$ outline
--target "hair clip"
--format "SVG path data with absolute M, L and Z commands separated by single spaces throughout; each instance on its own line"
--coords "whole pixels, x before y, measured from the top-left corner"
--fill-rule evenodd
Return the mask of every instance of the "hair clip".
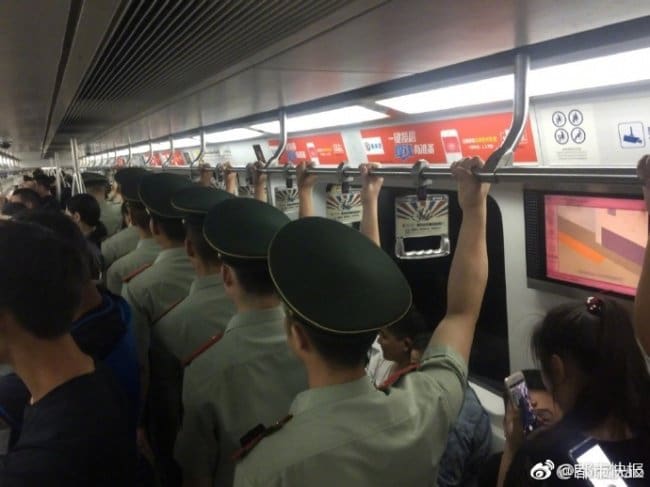
M 603 301 L 599 298 L 591 296 L 587 298 L 586 303 L 586 307 L 589 312 L 595 315 L 600 316 L 602 309 L 603 305 Z

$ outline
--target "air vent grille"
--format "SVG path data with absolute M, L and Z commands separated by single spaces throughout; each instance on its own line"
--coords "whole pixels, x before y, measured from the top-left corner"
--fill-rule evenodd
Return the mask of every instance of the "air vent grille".
M 67 138 L 75 135 L 76 128 L 87 124 L 95 126 L 100 119 L 104 129 L 125 120 L 173 96 L 247 58 L 275 42 L 303 29 L 308 25 L 350 3 L 350 0 L 311 0 L 307 2 L 292 0 L 150 0 L 129 1 L 123 0 L 120 15 L 93 67 L 86 75 L 75 99 L 68 109 L 52 145 L 67 144 Z

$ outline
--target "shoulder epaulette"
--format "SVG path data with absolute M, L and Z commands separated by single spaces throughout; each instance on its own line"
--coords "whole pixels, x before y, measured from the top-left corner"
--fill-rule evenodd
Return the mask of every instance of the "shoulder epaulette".
M 193 361 L 212 346 L 221 340 L 224 334 L 223 333 L 219 333 L 211 337 L 208 341 L 207 341 L 195 350 L 195 351 L 182 361 L 182 366 L 185 367 L 189 366 Z
M 392 374 L 379 386 L 376 388 L 385 392 L 389 390 L 391 386 L 395 384 L 400 378 L 415 370 L 419 368 L 420 364 L 411 364 L 409 366 L 399 370 Z
M 182 298 L 176 301 L 159 315 L 153 320 L 151 324 L 154 325 L 156 324 L 171 311 L 181 303 L 185 298 Z
M 288 415 L 269 427 L 265 427 L 261 424 L 259 424 L 244 435 L 240 440 L 241 447 L 231 455 L 231 461 L 237 461 L 243 459 L 262 439 L 280 430 L 288 422 L 292 419 L 293 415 Z
M 128 283 L 135 277 L 153 265 L 151 264 L 147 264 L 135 270 L 123 278 L 123 283 Z

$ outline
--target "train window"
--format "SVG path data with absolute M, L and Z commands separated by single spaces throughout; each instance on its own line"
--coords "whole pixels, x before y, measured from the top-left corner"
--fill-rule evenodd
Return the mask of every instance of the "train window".
M 503 247 L 504 243 L 501 213 L 495 201 L 488 196 L 488 217 L 487 232 L 489 267 L 489 277 L 483 305 L 479 319 L 469 365 L 471 380 L 496 391 L 502 390 L 503 378 L 509 374 L 508 326 L 507 317 L 505 272 Z M 399 259 L 398 263 L 412 286 L 415 305 L 432 323 L 437 323 L 443 318 L 446 311 L 446 289 L 450 266 L 458 236 L 462 214 L 457 203 L 457 193 L 453 191 L 435 191 L 449 196 L 449 235 L 452 247 L 452 254 L 445 257 L 412 261 Z M 413 190 L 392 188 L 384 188 L 380 194 L 379 207 L 380 227 L 382 246 L 390 255 L 394 255 L 395 245 L 395 229 L 394 204 L 395 198 L 413 193 Z

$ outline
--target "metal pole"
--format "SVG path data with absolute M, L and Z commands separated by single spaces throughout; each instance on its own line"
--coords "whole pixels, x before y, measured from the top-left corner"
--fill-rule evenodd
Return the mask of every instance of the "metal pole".
M 527 82 L 530 65 L 530 58 L 528 54 L 519 53 L 515 55 L 514 76 L 514 87 L 513 114 L 511 126 L 507 135 L 501 146 L 490 155 L 481 172 L 489 172 L 494 173 L 502 164 L 504 157 L 510 157 L 520 140 L 528 117 L 529 101 L 527 90 Z
M 55 169 L 56 185 L 56 189 L 57 199 L 60 203 L 62 200 L 62 190 L 61 171 L 58 160 L 57 154 L 58 153 L 54 152 L 54 163 Z
M 206 143 L 205 132 L 203 129 L 200 134 L 200 149 L 199 153 L 195 159 L 191 161 L 189 166 L 190 172 L 190 180 L 193 176 L 193 166 L 202 159 L 205 154 L 206 150 Z
M 279 113 L 280 133 L 280 141 L 278 147 L 274 153 L 267 162 L 263 168 L 268 168 L 272 163 L 279 159 L 280 155 L 284 152 L 287 142 L 287 132 L 286 127 L 287 117 L 285 109 L 281 109 Z
M 169 166 L 169 164 L 173 158 L 174 148 L 173 138 L 170 135 L 169 139 L 170 147 L 170 153 L 166 160 L 167 161 L 162 162 L 161 167 L 161 168 L 165 168 Z

